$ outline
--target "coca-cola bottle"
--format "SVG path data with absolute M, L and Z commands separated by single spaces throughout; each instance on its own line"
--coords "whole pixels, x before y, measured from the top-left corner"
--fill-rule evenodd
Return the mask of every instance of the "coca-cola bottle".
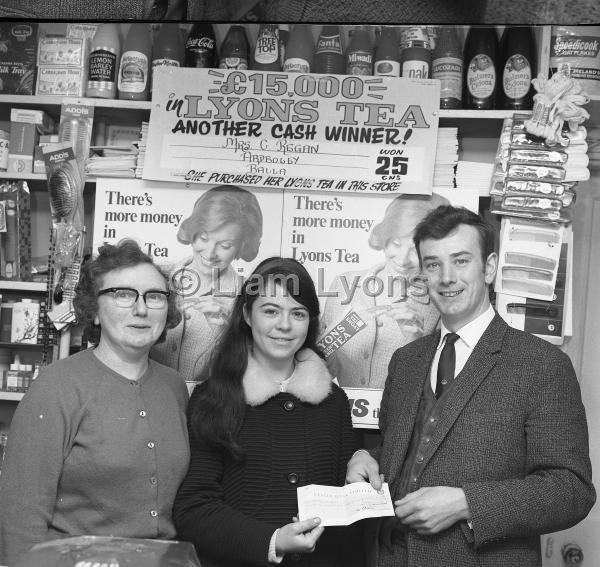
M 314 43 L 310 25 L 304 24 L 295 24 L 291 32 L 287 43 L 285 61 L 283 69 L 286 72 L 310 73 L 313 68 L 314 54 Z
M 333 74 L 343 74 L 345 71 L 345 63 L 340 28 L 338 25 L 324 25 L 317 40 L 314 59 L 314 72 L 318 73 Z
M 192 26 L 185 45 L 185 66 L 200 68 L 214 67 L 216 59 L 216 40 L 214 30 L 212 24 L 208 23 L 197 22 Z
M 383 26 L 375 53 L 374 74 L 377 76 L 389 76 L 400 77 L 400 57 L 398 41 L 398 37 L 396 32 L 396 28 L 389 26 Z
M 478 27 L 472 26 L 469 30 L 465 43 L 464 54 L 464 72 L 465 78 L 464 82 L 463 97 L 465 108 L 487 110 L 495 108 L 497 87 L 498 82 L 497 75 L 498 44 L 496 31 L 494 27 Z
M 456 28 L 452 26 L 439 28 L 436 40 L 436 46 L 433 52 L 432 61 L 432 78 L 440 80 L 440 108 L 445 109 L 456 109 L 462 107 L 463 55 Z
M 221 47 L 221 57 L 219 63 L 219 68 L 226 69 L 233 69 L 244 70 L 248 69 L 248 58 L 249 46 L 246 34 L 245 29 L 242 25 L 231 25 L 227 33 L 224 41 Z
M 501 74 L 501 85 L 498 90 L 500 102 L 497 107 L 512 110 L 531 110 L 533 102 L 533 87 L 531 81 L 537 74 L 536 67 L 536 50 L 532 27 L 517 26 L 505 28 L 501 38 L 500 47 L 501 55 L 498 69 Z
M 252 68 L 256 70 L 271 71 L 281 71 L 279 36 L 278 24 L 261 24 L 259 30 L 253 56 L 252 64 Z
M 351 75 L 373 75 L 373 47 L 368 26 L 356 26 L 352 34 L 349 46 L 346 55 L 346 74 Z

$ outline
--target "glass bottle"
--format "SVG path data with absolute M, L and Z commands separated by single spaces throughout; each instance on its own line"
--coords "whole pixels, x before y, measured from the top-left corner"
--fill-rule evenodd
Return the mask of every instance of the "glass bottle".
M 368 26 L 355 26 L 346 55 L 346 74 L 351 75 L 373 75 L 373 47 Z
M 248 69 L 248 61 L 249 45 L 244 26 L 235 24 L 230 26 L 221 47 L 221 56 L 219 62 L 219 68 L 224 69 L 233 69 L 244 70 Z
M 280 59 L 280 64 L 282 70 L 285 62 L 286 54 L 286 49 L 290 33 L 290 28 L 289 24 L 278 24 L 279 39 Z
M 214 30 L 211 23 L 197 22 L 192 27 L 187 38 L 185 45 L 185 67 L 205 68 L 214 67 L 216 58 L 216 40 Z
M 462 102 L 463 55 L 457 31 L 454 26 L 445 26 L 439 28 L 436 40 L 436 45 L 432 55 L 432 78 L 440 80 L 440 108 L 445 109 L 454 109 L 461 108 Z
M 291 31 L 286 48 L 285 62 L 283 68 L 284 72 L 303 73 L 311 73 L 314 63 L 314 45 L 311 26 L 306 24 L 295 24 Z
M 507 26 L 502 35 L 500 43 L 500 63 L 498 70 L 501 74 L 501 89 L 499 85 L 499 108 L 514 110 L 531 110 L 533 102 L 534 91 L 531 80 L 537 76 L 536 61 L 536 49 L 532 28 L 524 26 Z
M 259 30 L 253 54 L 252 69 L 267 71 L 281 71 L 279 35 L 279 30 L 277 24 L 261 24 Z
M 150 63 L 152 56 L 152 48 L 149 30 L 146 23 L 132 23 L 127 34 L 119 68 L 118 85 L 118 98 L 122 100 L 148 100 Z
M 464 74 L 463 93 L 464 107 L 468 109 L 476 109 L 487 110 L 495 108 L 497 87 L 497 72 L 498 44 L 496 31 L 494 27 L 480 27 L 472 26 L 469 30 L 466 38 L 464 50 Z
M 419 79 L 426 79 L 430 77 L 431 71 L 431 52 L 428 46 L 428 40 L 411 40 L 404 49 L 402 49 L 400 62 L 401 72 L 401 76 L 404 77 Z
M 389 76 L 400 77 L 400 57 L 397 32 L 395 27 L 387 26 L 383 26 L 375 53 L 374 74 L 378 76 Z
M 337 25 L 324 25 L 317 40 L 314 59 L 315 67 L 314 72 L 328 74 L 344 74 L 345 70 L 345 64 L 340 27 Z
M 184 60 L 184 46 L 179 25 L 172 23 L 163 23 L 158 34 L 153 50 L 152 65 L 152 69 L 153 73 L 160 66 L 182 67 Z M 152 83 L 152 89 L 154 86 L 154 74 L 153 74 Z
M 121 46 L 116 23 L 100 23 L 91 42 L 90 54 L 88 60 L 88 77 L 86 91 L 86 97 L 92 97 L 113 99 L 116 95 L 116 87 L 119 65 Z

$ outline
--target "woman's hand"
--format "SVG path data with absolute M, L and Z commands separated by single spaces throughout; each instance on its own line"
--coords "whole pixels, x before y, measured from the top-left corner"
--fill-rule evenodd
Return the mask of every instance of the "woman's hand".
M 314 518 L 302 521 L 296 521 L 279 528 L 276 538 L 276 553 L 279 556 L 289 553 L 312 553 L 318 540 L 324 531 L 324 527 L 320 525 L 321 521 L 320 518 Z
M 208 322 L 219 325 L 225 325 L 228 320 L 232 303 L 232 299 L 229 297 L 222 297 L 211 294 L 210 295 L 202 296 L 196 298 L 187 305 L 187 309 L 194 309 L 204 314 Z

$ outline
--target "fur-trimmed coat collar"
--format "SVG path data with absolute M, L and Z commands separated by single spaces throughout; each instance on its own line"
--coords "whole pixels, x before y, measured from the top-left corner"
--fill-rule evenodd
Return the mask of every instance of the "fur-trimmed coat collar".
M 286 392 L 292 394 L 302 401 L 315 405 L 323 401 L 330 393 L 332 389 L 332 378 L 323 360 L 313 351 L 307 348 L 296 353 L 296 365 L 293 376 L 287 385 Z M 250 354 L 246 371 L 243 378 L 243 385 L 246 403 L 251 406 L 258 406 L 280 393 L 279 384 L 264 376 L 258 364 Z

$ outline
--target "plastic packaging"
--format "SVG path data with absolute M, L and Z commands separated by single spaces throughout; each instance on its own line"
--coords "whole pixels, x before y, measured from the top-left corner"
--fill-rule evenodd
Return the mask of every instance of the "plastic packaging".
M 468 32 L 464 49 L 464 71 L 465 77 L 463 94 L 464 108 L 471 109 L 489 110 L 495 108 L 497 87 L 497 71 L 496 67 L 498 54 L 498 43 L 495 27 L 476 27 L 472 26 Z
M 345 71 L 345 63 L 342 40 L 339 26 L 335 25 L 325 25 L 322 29 L 318 38 L 314 58 L 314 72 L 328 74 L 343 74 Z
M 86 92 L 86 97 L 115 98 L 116 92 L 121 46 L 116 23 L 100 23 L 91 44 L 88 69 L 88 78 Z

